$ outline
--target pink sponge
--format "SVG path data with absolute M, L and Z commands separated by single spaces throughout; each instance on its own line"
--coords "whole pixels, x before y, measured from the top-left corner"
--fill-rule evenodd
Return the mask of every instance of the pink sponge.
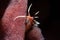
M 34 27 L 33 30 L 30 31 L 27 36 L 27 40 L 44 40 L 44 38 L 42 34 L 40 29 L 38 27 Z
M 23 40 L 24 39 L 25 27 L 25 18 L 16 18 L 18 19 L 14 20 L 15 17 L 23 15 L 26 16 L 27 4 L 27 0 L 11 0 L 11 1 L 4 14 L 2 18 L 2 23 L 5 34 L 6 34 L 4 38 L 6 40 L 18 40 L 22 39 Z

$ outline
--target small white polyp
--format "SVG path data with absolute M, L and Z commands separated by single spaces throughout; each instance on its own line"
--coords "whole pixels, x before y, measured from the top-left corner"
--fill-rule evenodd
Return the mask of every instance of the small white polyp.
M 39 11 L 34 14 L 36 15 L 40 12 Z
M 32 3 L 31 3 L 28 9 L 28 14 L 30 10 L 31 9 Z
M 14 21 L 18 18 L 23 18 L 27 16 L 18 16 L 13 19 Z

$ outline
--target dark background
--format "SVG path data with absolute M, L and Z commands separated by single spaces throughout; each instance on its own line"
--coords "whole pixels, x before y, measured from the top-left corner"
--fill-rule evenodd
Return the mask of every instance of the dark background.
M 38 11 L 40 11 L 39 15 L 38 13 L 39 19 L 35 19 L 41 23 L 39 26 L 39 28 L 41 28 L 43 35 L 45 38 L 45 40 L 60 40 L 60 34 L 59 36 L 60 32 L 60 18 L 59 17 L 60 15 L 57 13 L 60 13 L 60 12 L 58 12 L 59 6 L 58 8 L 59 3 L 55 0 L 29 0 L 28 5 L 30 5 L 32 3 L 33 4 L 30 12 L 31 12 L 31 16 L 33 16 L 35 12 L 36 13 Z
M 44 36 L 45 40 L 59 40 L 60 39 L 59 35 L 60 37 L 59 33 L 60 35 L 60 29 L 59 31 L 60 27 L 59 29 L 60 25 L 60 19 L 58 13 L 58 11 L 57 11 L 59 8 L 55 6 L 58 6 L 58 3 L 57 5 L 55 0 L 54 1 L 52 0 L 28 0 L 28 7 L 32 2 L 33 5 L 30 12 L 32 17 L 34 14 L 35 13 L 38 11 L 40 11 L 39 15 L 38 13 L 39 19 L 35 19 L 41 23 L 39 26 L 39 28 L 41 28 L 43 36 Z M 0 0 L 0 20 L 4 14 L 5 10 L 7 7 L 10 1 L 11 0 Z

